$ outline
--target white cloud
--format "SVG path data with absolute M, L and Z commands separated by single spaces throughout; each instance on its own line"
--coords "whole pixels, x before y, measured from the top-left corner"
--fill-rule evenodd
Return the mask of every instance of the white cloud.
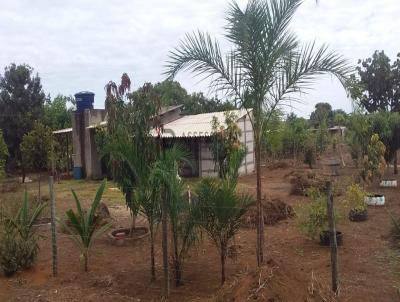
M 3 0 L 0 12 L 0 68 L 12 62 L 30 64 L 41 75 L 44 90 L 54 95 L 58 93 L 71 94 L 81 90 L 93 90 L 96 94 L 96 107 L 103 107 L 104 93 L 104 86 L 110 79 L 118 80 L 122 72 L 129 72 L 136 87 L 147 81 L 155 82 L 163 79 L 162 72 L 169 50 L 176 46 L 185 33 L 199 29 L 207 31 L 221 39 L 223 31 L 224 15 L 228 2 L 224 0 L 171 0 L 167 1 L 155 0 L 110 1 L 104 0 L 77 0 L 63 1 L 41 0 Z M 400 49 L 398 39 L 400 32 L 400 0 L 320 0 L 317 6 L 313 0 L 306 0 L 295 17 L 293 28 L 304 41 L 316 39 L 318 43 L 328 43 L 331 48 L 343 53 L 354 65 L 359 58 L 364 58 L 372 54 L 375 49 L 384 49 L 392 58 Z M 323 77 L 315 86 L 314 90 L 304 97 L 304 103 L 295 106 L 300 115 L 308 115 L 317 101 L 330 101 L 334 108 L 350 109 L 350 103 L 339 83 L 329 77 Z M 207 83 L 200 83 L 189 74 L 182 74 L 177 79 L 190 91 L 207 91 Z M 246 0 L 240 0 L 241 5 L 245 5 Z

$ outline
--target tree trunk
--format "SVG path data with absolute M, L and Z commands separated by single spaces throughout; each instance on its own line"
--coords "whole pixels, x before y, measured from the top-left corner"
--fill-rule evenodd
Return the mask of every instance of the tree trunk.
M 175 283 L 176 287 L 181 286 L 182 284 L 182 272 L 181 263 L 179 259 L 175 259 L 174 261 L 175 279 Z
M 152 282 L 156 280 L 155 269 L 155 261 L 154 244 L 153 231 L 151 227 L 150 228 L 150 232 L 151 250 L 151 280 Z
M 26 173 L 25 168 L 22 164 L 21 170 L 22 174 L 22 183 L 25 183 Z
M 41 203 L 41 172 L 39 172 L 38 185 L 38 202 Z
M 132 220 L 130 232 L 130 236 L 133 236 L 134 229 L 136 228 L 136 217 L 137 215 L 133 212 L 131 206 L 132 208 L 132 191 L 130 190 L 128 190 L 125 195 L 125 200 L 127 205 L 130 209 L 132 216 Z
M 86 248 L 83 252 L 83 258 L 84 264 L 83 262 L 84 267 L 84 271 L 87 272 L 88 272 L 88 251 Z
M 136 227 L 136 220 L 137 216 L 136 215 L 132 213 L 132 217 L 131 228 L 130 233 L 132 237 L 133 235 L 133 233 Z
M 395 175 L 398 174 L 398 168 L 397 163 L 398 165 L 397 161 L 398 162 L 397 154 L 397 150 L 395 150 L 393 156 L 394 173 Z
M 181 262 L 179 258 L 178 247 L 177 230 L 172 226 L 173 235 L 174 255 L 174 267 L 175 283 L 176 287 L 182 285 L 181 279 L 182 277 L 182 271 Z
M 262 198 L 261 193 L 262 195 L 261 172 L 261 154 L 260 137 L 257 132 L 255 136 L 256 140 L 255 141 L 255 146 L 256 168 L 256 174 L 257 208 L 257 241 L 256 245 L 257 259 L 257 266 L 261 266 L 264 260 L 264 225 L 262 209 Z
M 225 273 L 225 269 L 226 251 L 226 246 L 222 245 L 221 246 L 220 254 L 221 268 L 221 284 L 223 285 L 226 279 Z

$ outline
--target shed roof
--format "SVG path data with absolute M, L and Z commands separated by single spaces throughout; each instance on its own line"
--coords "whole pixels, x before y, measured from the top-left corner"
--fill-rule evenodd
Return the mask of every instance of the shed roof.
M 171 122 L 164 125 L 164 132 L 161 137 L 206 137 L 211 136 L 212 130 L 212 125 L 211 123 L 214 116 L 219 120 L 221 124 L 225 124 L 224 112 L 215 112 L 211 113 L 208 113 L 184 116 L 176 120 Z M 238 110 L 234 110 L 230 111 L 236 114 L 239 119 L 247 115 L 248 113 L 246 109 L 242 109 Z M 155 135 L 155 132 L 152 134 Z
M 54 131 L 51 133 L 56 134 L 68 133 L 72 132 L 73 129 L 71 128 L 64 128 L 66 129 L 62 129 Z

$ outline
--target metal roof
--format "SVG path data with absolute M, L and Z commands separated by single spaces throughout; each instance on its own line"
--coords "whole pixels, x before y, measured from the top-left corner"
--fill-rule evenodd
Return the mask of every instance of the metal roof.
M 67 128 L 58 130 L 51 132 L 54 134 L 59 134 L 72 132 L 72 128 Z
M 225 123 L 225 119 L 224 112 L 216 112 L 212 113 L 207 113 L 194 115 L 190 115 L 184 116 L 176 120 L 171 122 L 164 125 L 164 132 L 161 137 L 206 137 L 211 136 L 212 132 L 212 124 L 211 124 L 213 117 L 216 117 L 223 126 Z M 229 111 L 236 114 L 239 119 L 248 114 L 246 109 L 242 109 L 240 110 L 235 110 Z M 156 134 L 155 132 L 151 133 L 155 136 Z
M 172 137 L 208 137 L 212 135 L 212 125 L 211 123 L 214 116 L 218 119 L 221 125 L 225 125 L 225 111 L 217 112 L 200 114 L 183 116 L 178 119 L 163 125 L 164 132 L 161 136 L 165 138 Z M 227 112 L 232 112 L 236 114 L 237 118 L 239 119 L 247 115 L 253 109 L 241 109 L 239 110 L 233 110 Z M 87 129 L 92 129 L 98 127 L 103 127 L 107 126 L 107 121 L 103 121 L 97 124 L 88 125 Z M 156 130 L 152 130 L 152 135 L 157 136 Z

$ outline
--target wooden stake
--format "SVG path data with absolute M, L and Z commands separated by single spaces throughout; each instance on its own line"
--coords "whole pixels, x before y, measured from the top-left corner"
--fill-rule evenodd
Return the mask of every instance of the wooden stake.
M 170 294 L 169 281 L 169 274 L 168 251 L 168 211 L 167 196 L 167 192 L 165 186 L 161 194 L 162 201 L 161 199 L 161 205 L 162 239 L 162 244 L 163 260 L 164 282 L 163 289 L 164 299 L 168 299 Z M 162 148 L 161 152 L 165 158 L 165 150 L 166 148 L 164 140 L 161 140 L 160 148 Z
M 162 218 L 162 240 L 163 260 L 164 282 L 163 290 L 165 299 L 169 297 L 170 290 L 169 287 L 169 274 L 168 253 L 168 229 L 167 214 L 168 208 L 167 210 L 166 194 L 162 194 L 162 214 L 161 212 Z
M 49 176 L 49 188 L 51 207 L 51 229 L 52 249 L 52 267 L 53 277 L 56 277 L 58 273 L 58 268 L 57 251 L 56 230 L 56 225 L 55 204 L 55 199 L 54 195 L 53 182 L 54 184 L 53 176 Z
M 337 244 L 336 231 L 334 215 L 333 198 L 333 194 L 332 185 L 331 181 L 327 181 L 327 186 L 328 195 L 327 202 L 327 212 L 329 224 L 330 247 L 331 253 L 331 258 L 332 280 L 332 290 L 336 295 L 338 292 L 339 277 L 338 274 L 338 265 Z

